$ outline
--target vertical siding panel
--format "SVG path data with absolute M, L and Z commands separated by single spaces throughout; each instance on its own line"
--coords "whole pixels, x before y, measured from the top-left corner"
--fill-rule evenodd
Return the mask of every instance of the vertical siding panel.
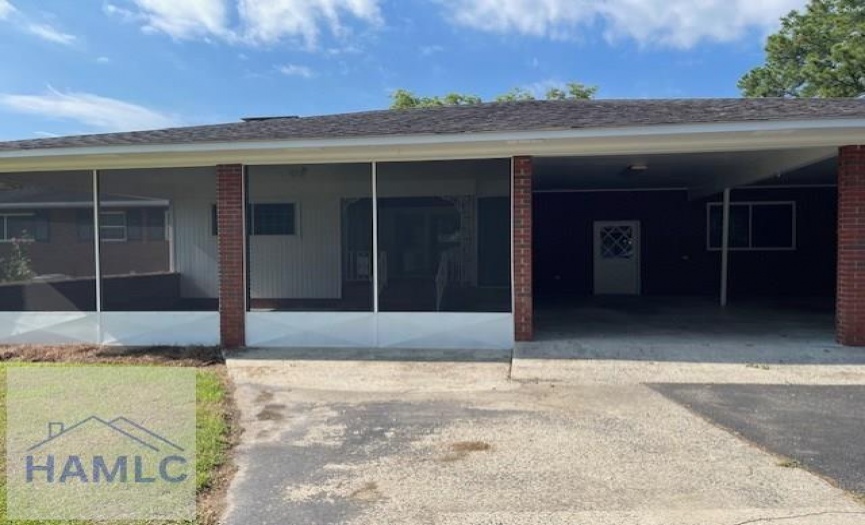
M 218 261 L 217 238 L 212 235 L 211 210 L 216 201 L 216 173 L 215 168 L 178 168 L 143 170 L 134 169 L 105 171 L 111 175 L 109 185 L 102 184 L 104 192 L 168 199 L 171 204 L 171 221 L 169 226 L 173 228 L 176 258 L 175 271 L 181 274 L 181 295 L 185 298 L 218 298 Z

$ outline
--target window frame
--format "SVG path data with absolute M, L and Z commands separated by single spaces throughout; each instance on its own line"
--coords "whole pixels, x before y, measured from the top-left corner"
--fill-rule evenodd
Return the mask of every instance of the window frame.
M 128 219 L 127 210 L 108 210 L 99 210 L 100 218 L 99 228 L 100 230 L 99 241 L 112 243 L 129 242 L 128 235 Z M 92 222 L 93 214 L 92 209 L 81 209 L 88 213 L 88 221 L 81 222 L 81 217 L 79 214 L 77 225 L 78 232 L 77 235 L 79 242 L 93 242 L 95 238 L 94 230 Z M 105 215 L 121 215 L 123 218 L 123 225 L 112 225 L 106 226 L 101 217 Z M 107 229 L 122 229 L 123 234 L 123 238 L 106 238 L 103 232 Z M 87 235 L 82 235 L 82 227 L 88 232 Z
M 260 201 L 249 204 L 250 207 L 248 233 L 250 236 L 265 237 L 292 237 L 299 236 L 298 209 L 298 204 L 294 201 L 283 201 L 274 202 Z M 291 206 L 292 225 L 291 233 L 256 233 L 256 209 L 259 206 Z
M 730 203 L 730 207 L 746 207 L 748 211 L 748 247 L 728 247 L 728 251 L 753 252 L 757 251 L 768 252 L 798 251 L 798 231 L 797 202 L 792 200 L 782 201 L 738 201 Z M 762 206 L 782 206 L 789 207 L 791 212 L 791 246 L 765 247 L 754 246 L 754 208 Z M 713 208 L 720 208 L 723 216 L 723 202 L 708 202 L 706 206 L 706 250 L 710 252 L 723 251 L 723 246 L 712 246 L 712 236 L 711 221 Z
M 46 231 L 44 238 L 38 238 L 33 231 L 34 235 L 29 242 L 37 242 L 41 243 L 50 242 L 50 218 L 46 216 L 38 211 L 24 211 L 20 212 L 0 212 L 0 244 L 14 243 L 13 239 L 17 240 L 17 237 L 9 237 L 8 228 L 8 217 L 28 217 L 37 220 L 41 217 L 48 221 Z
M 247 237 L 300 237 L 300 205 L 297 200 L 291 201 L 279 200 L 281 201 L 267 201 L 247 202 L 245 208 L 245 229 Z M 255 233 L 255 208 L 259 205 L 283 205 L 292 207 L 293 224 L 292 233 L 263 234 Z M 211 220 L 211 236 L 218 237 L 218 204 L 212 203 L 210 212 Z
M 8 217 L 35 217 L 35 213 L 29 213 L 25 212 L 19 213 L 9 213 L 5 212 L 0 214 L 0 222 L 2 222 L 2 228 L 0 228 L 0 243 L 10 243 L 14 242 L 12 238 L 9 237 L 8 232 Z
M 100 210 L 99 228 L 100 230 L 100 242 L 128 242 L 128 215 L 126 210 Z M 121 216 L 123 219 L 123 225 L 105 225 L 102 218 L 107 215 Z M 122 232 L 122 238 L 107 238 L 104 234 L 104 232 L 109 229 L 120 229 Z

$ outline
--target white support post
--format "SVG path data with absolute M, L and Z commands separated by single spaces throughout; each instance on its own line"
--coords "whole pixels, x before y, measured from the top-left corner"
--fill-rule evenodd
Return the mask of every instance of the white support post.
M 721 280 L 720 301 L 721 307 L 726 307 L 728 303 L 729 260 L 730 221 L 731 213 L 730 214 L 731 188 L 726 188 L 723 193 L 722 229 L 721 264 Z
M 372 284 L 373 292 L 373 312 L 377 314 L 379 311 L 379 251 L 378 246 L 379 242 L 378 235 L 378 207 L 377 184 L 377 163 L 372 161 L 371 168 L 372 200 L 372 226 L 373 230 L 372 235 L 372 254 L 371 254 L 373 270 L 373 280 Z
M 510 195 L 509 204 L 510 230 L 509 228 L 510 246 L 510 270 L 511 312 L 516 320 L 516 264 L 515 241 L 515 179 L 514 175 L 515 169 L 515 162 L 514 157 L 510 157 L 509 189 Z
M 99 170 L 92 170 L 92 195 L 93 217 L 94 267 L 96 325 L 95 329 L 96 345 L 102 345 L 104 341 L 102 323 L 102 281 L 101 258 L 100 207 L 99 174 Z
M 94 233 L 93 238 L 94 242 L 95 274 L 96 312 L 98 313 L 102 311 L 102 286 L 101 253 L 100 211 L 99 192 L 99 170 L 92 170 L 92 177 L 93 223 Z

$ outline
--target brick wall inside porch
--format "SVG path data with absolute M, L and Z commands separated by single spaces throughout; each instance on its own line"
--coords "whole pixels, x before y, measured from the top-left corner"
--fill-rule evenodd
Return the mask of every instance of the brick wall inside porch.
M 516 341 L 531 341 L 534 335 L 533 318 L 532 223 L 532 183 L 533 165 L 531 157 L 513 157 L 513 273 L 515 336 Z
M 244 178 L 242 165 L 218 165 L 217 170 L 217 213 L 219 264 L 219 302 L 221 343 L 224 348 L 231 349 L 245 346 L 246 274 L 245 266 L 244 217 Z
M 865 145 L 842 147 L 839 152 L 838 185 L 838 264 L 837 287 L 837 338 L 840 343 L 849 346 L 865 346 Z

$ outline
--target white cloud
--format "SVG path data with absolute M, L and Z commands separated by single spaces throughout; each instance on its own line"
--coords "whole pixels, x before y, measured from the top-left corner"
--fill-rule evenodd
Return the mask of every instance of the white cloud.
M 100 56 L 96 58 L 96 62 L 99 64 L 109 64 L 112 62 L 110 58 L 106 56 Z
M 168 115 L 142 106 L 119 100 L 88 93 L 63 93 L 50 88 L 47 93 L 39 95 L 0 94 L 0 106 L 10 111 L 35 115 L 50 119 L 71 120 L 88 126 L 98 131 L 122 131 L 163 128 L 179 125 L 179 121 Z
M 808 0 L 526 0 L 435 0 L 447 8 L 449 18 L 456 24 L 485 31 L 500 33 L 515 33 L 540 37 L 561 38 L 573 38 L 600 21 L 608 39 L 631 38 L 643 45 L 657 45 L 689 49 L 701 41 L 729 42 L 739 39 L 750 30 L 768 31 L 778 27 L 780 17 L 792 10 L 803 7 Z
M 145 31 L 162 32 L 178 39 L 186 39 L 211 36 L 224 37 L 229 33 L 227 28 L 229 12 L 227 2 L 223 0 L 132 0 L 137 10 L 128 9 L 115 5 L 107 4 L 106 11 L 130 18 L 138 17 L 141 21 Z
M 288 76 L 294 76 L 308 79 L 314 77 L 314 72 L 309 67 L 300 65 L 290 64 L 277 67 L 277 70 L 282 74 Z
M 0 21 L 4 20 L 8 20 L 12 21 L 14 15 L 14 20 L 20 29 L 48 42 L 64 45 L 73 45 L 77 40 L 77 36 L 64 32 L 49 24 L 34 22 L 31 18 L 14 7 L 9 0 L 0 0 Z
M 27 31 L 40 38 L 47 41 L 63 45 L 72 45 L 77 39 L 75 35 L 69 34 L 61 31 L 47 24 L 41 24 L 33 23 L 26 26 Z
M 431 56 L 435 54 L 443 52 L 445 50 L 443 46 L 439 45 L 428 45 L 426 46 L 421 46 L 419 50 L 422 57 L 423 56 Z
M 316 45 L 321 32 L 321 27 L 325 26 L 336 35 L 344 35 L 343 17 L 347 16 L 369 23 L 378 23 L 380 19 L 379 0 L 238 0 L 238 8 L 243 29 L 243 37 L 249 42 L 261 44 L 273 44 L 285 38 L 299 38 L 312 48 Z
M 15 10 L 14 6 L 7 0 L 0 0 L 0 20 L 8 18 Z
M 251 45 L 272 45 L 287 39 L 298 39 L 309 47 L 316 47 L 324 27 L 337 36 L 345 35 L 344 19 L 351 18 L 374 24 L 380 21 L 379 0 L 116 0 L 114 4 L 105 4 L 105 12 L 125 19 L 139 21 L 145 31 L 160 32 L 177 39 L 214 39 Z

